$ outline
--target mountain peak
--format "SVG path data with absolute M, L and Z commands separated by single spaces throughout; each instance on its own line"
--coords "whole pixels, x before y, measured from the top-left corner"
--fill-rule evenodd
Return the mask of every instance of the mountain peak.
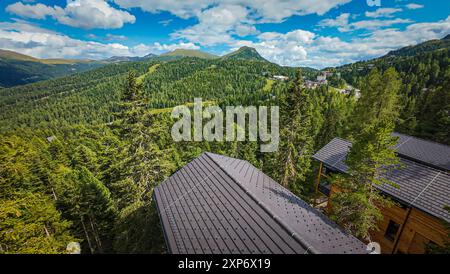
M 240 59 L 255 60 L 268 61 L 262 57 L 255 48 L 250 47 L 246 46 L 242 46 L 242 47 L 235 51 L 224 56 L 222 57 L 225 59 L 235 59 L 233 60 Z
M 247 46 L 243 46 L 239 48 L 238 51 L 250 50 L 251 51 L 256 51 L 256 49 L 252 47 Z

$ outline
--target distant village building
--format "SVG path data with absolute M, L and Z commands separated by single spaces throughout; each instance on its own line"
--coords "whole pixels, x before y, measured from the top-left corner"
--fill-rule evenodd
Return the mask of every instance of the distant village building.
M 355 88 L 354 87 L 350 85 L 345 85 L 347 86 L 343 89 L 336 89 L 337 91 L 338 92 L 345 95 L 349 95 L 353 94 L 357 100 L 358 99 L 362 96 L 361 95 L 360 90 Z
M 303 86 L 308 89 L 315 89 L 320 85 L 319 83 L 314 81 L 306 80 L 305 82 L 304 80 Z
M 289 77 L 281 75 L 275 75 L 274 74 L 273 79 L 281 81 L 288 81 L 289 79 Z
M 323 81 L 317 81 L 305 80 L 303 83 L 303 87 L 304 87 L 308 89 L 315 89 L 323 85 L 327 85 L 328 83 L 328 81 L 327 80 Z
M 318 82 L 325 81 L 327 80 L 327 76 L 323 74 L 321 75 L 319 75 L 317 76 L 317 80 Z
M 371 232 L 372 241 L 377 242 L 381 245 L 381 253 L 424 254 L 427 243 L 442 245 L 448 240 L 448 232 L 442 221 L 450 222 L 450 213 L 444 209 L 450 204 L 450 146 L 428 141 L 398 133 L 393 133 L 399 140 L 395 148 L 403 167 L 392 171 L 386 178 L 395 184 L 395 186 L 384 184 L 376 187 L 385 195 L 397 203 L 389 208 L 381 208 L 384 218 L 378 225 L 379 230 Z M 330 178 L 337 173 L 347 173 L 348 167 L 345 162 L 346 157 L 352 145 L 348 140 L 336 138 L 316 153 L 313 158 L 321 163 L 316 186 L 316 191 L 326 197 L 325 201 L 319 201 L 326 204 L 328 199 L 339 191 L 330 182 Z M 328 210 L 333 205 L 328 204 Z

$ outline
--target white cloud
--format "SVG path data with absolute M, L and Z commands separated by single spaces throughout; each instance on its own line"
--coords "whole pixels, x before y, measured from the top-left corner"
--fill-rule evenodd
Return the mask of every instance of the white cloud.
M 103 0 L 67 0 L 67 4 L 64 8 L 57 6 L 52 7 L 41 4 L 25 4 L 18 2 L 7 6 L 6 11 L 26 18 L 40 19 L 44 19 L 47 17 L 51 17 L 58 21 L 59 23 L 75 27 L 87 29 L 99 28 L 103 29 L 120 28 L 127 23 L 134 23 L 136 19 L 133 15 L 126 11 L 116 9 Z
M 341 32 L 346 32 L 363 29 L 370 30 L 376 30 L 384 27 L 388 27 L 393 25 L 400 24 L 412 23 L 411 19 L 403 19 L 399 18 L 393 19 L 386 19 L 382 20 L 378 19 L 368 20 L 363 20 L 349 23 L 350 14 L 345 13 L 340 15 L 334 19 L 325 19 L 319 22 L 318 26 L 323 27 L 333 27 L 337 28 Z
M 403 19 L 397 18 L 399 19 L 387 20 L 367 20 L 355 22 L 350 24 L 349 26 L 349 30 L 355 30 L 362 29 L 375 30 L 380 28 L 385 27 L 391 26 L 397 24 L 402 24 L 411 23 L 413 22 L 409 19 Z
M 251 9 L 262 21 L 271 22 L 280 22 L 289 17 L 295 15 L 316 14 L 321 15 L 338 6 L 351 2 L 351 0 L 286 0 L 282 1 L 278 0 L 198 0 L 194 1 L 184 0 L 114 0 L 114 2 L 124 8 L 129 8 L 138 7 L 147 12 L 156 13 L 163 11 L 169 12 L 179 17 L 184 19 L 197 16 L 205 9 L 220 5 L 239 5 Z
M 21 20 L 13 22 L 0 22 L 0 48 L 14 51 L 40 58 L 73 58 L 102 59 L 114 56 L 143 56 L 152 53 L 159 53 L 172 50 L 177 48 L 194 49 L 200 48 L 192 43 L 166 44 L 155 43 L 150 45 L 140 44 L 132 47 L 117 43 L 103 43 L 74 39 L 66 35 L 45 29 Z
M 19 15 L 23 17 L 35 19 L 44 19 L 48 16 L 56 13 L 57 12 L 55 8 L 44 5 L 40 3 L 33 5 L 24 4 L 21 2 L 17 2 L 15 3 L 10 5 L 6 7 L 6 11 L 13 14 Z
M 171 38 L 186 40 L 191 42 L 198 43 L 203 46 L 213 46 L 221 44 L 235 44 L 237 37 L 244 37 L 250 35 L 257 35 L 259 32 L 254 25 L 264 22 L 280 21 L 295 14 L 303 14 L 316 13 L 320 14 L 327 11 L 333 7 L 349 1 L 336 0 L 334 1 L 313 1 L 309 0 L 299 1 L 265 1 L 257 0 L 249 1 L 227 0 L 218 5 L 194 12 L 198 20 L 198 24 L 189 27 L 178 31 L 172 34 Z M 129 2 L 128 0 L 121 1 Z
M 241 37 L 258 34 L 259 32 L 256 28 L 255 26 L 249 25 L 240 24 L 235 27 L 235 34 Z
M 141 43 L 135 46 L 131 49 L 131 53 L 128 55 L 139 56 L 144 56 L 150 53 L 153 53 L 153 49 L 151 46 L 147 45 Z
M 195 25 L 176 32 L 172 34 L 172 37 L 178 39 L 183 39 L 203 45 L 211 46 L 226 43 L 232 43 L 234 39 L 232 35 L 244 36 L 257 33 L 256 28 L 251 24 L 255 22 L 250 18 L 250 10 L 242 6 L 236 5 L 220 5 L 203 11 L 197 15 L 199 23 Z
M 398 8 L 380 8 L 373 12 L 366 12 L 365 15 L 366 17 L 375 18 L 387 17 L 389 18 L 394 16 L 394 14 L 402 11 L 402 9 Z
M 411 10 L 421 9 L 424 8 L 424 5 L 423 5 L 412 3 L 408 4 L 407 3 L 406 7 Z
M 350 13 L 344 13 L 333 19 L 325 19 L 319 22 L 318 26 L 325 27 L 347 27 L 349 24 Z
M 201 48 L 193 43 L 186 43 L 180 42 L 182 43 L 174 44 L 166 44 L 154 43 L 154 44 L 151 48 L 154 52 L 159 53 L 169 52 L 174 50 L 177 49 L 184 49 L 197 50 Z
M 167 11 L 178 17 L 185 19 L 193 17 L 200 13 L 202 9 L 204 9 L 211 5 L 215 1 L 207 0 L 198 0 L 194 1 L 186 0 L 125 0 L 114 0 L 115 3 L 122 7 L 127 9 L 132 8 L 140 8 L 144 11 L 154 13 L 158 13 L 163 11 Z
M 127 37 L 123 35 L 116 35 L 108 33 L 103 39 L 105 41 L 122 41 L 127 40 Z

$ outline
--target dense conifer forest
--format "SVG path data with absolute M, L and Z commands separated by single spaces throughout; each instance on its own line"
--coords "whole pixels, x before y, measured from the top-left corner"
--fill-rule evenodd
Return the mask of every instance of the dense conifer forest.
M 170 59 L 150 59 L 137 62 L 114 63 L 90 71 L 16 87 L 0 89 L 0 205 L 0 253 L 65 253 L 68 242 L 81 242 L 82 253 L 166 253 L 164 240 L 152 197 L 153 188 L 174 172 L 205 151 L 216 153 L 247 160 L 273 178 L 307 201 L 314 198 L 314 180 L 318 166 L 311 158 L 315 151 L 337 136 L 350 139 L 361 145 L 350 154 L 353 170 L 368 181 L 378 183 L 357 164 L 362 156 L 371 157 L 364 146 L 367 142 L 384 144 L 375 153 L 383 156 L 378 165 L 395 163 L 395 156 L 389 148 L 393 141 L 389 134 L 395 130 L 450 144 L 450 84 L 449 49 L 427 47 L 426 51 L 390 55 L 373 61 L 370 70 L 365 62 L 333 69 L 341 72 L 343 80 L 361 89 L 361 98 L 339 93 L 330 84 L 314 89 L 306 89 L 303 82 L 314 78 L 320 73 L 314 69 L 282 67 L 257 58 L 245 58 L 255 52 L 234 54 L 243 58 L 206 58 L 189 57 Z M 260 153 L 258 142 L 174 142 L 170 134 L 172 125 L 171 111 L 174 106 L 192 103 L 196 97 L 220 106 L 281 106 L 280 150 L 273 153 Z M 352 224 L 345 227 L 363 239 L 373 223 L 365 221 L 380 217 L 372 203 L 390 202 L 348 181 L 341 186 L 363 195 L 336 198 L 337 207 L 340 199 L 369 201 L 364 208 L 359 208 L 360 217 L 334 216 L 337 221 Z M 290 81 L 275 80 L 274 75 L 288 76 Z M 380 104 L 381 109 L 369 109 Z M 344 178 L 335 178 L 339 184 Z

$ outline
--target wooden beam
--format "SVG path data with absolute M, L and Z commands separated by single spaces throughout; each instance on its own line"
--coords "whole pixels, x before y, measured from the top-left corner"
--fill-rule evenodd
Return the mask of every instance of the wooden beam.
M 320 181 L 322 173 L 323 168 L 323 164 L 321 161 L 320 166 L 317 178 L 316 185 L 316 194 L 318 194 Z
M 320 165 L 317 178 L 315 188 L 315 195 L 314 206 L 318 205 L 317 204 L 317 200 L 319 195 L 319 186 L 321 178 L 323 168 L 323 164 L 321 161 Z
M 392 251 L 392 254 L 395 254 L 397 250 L 398 246 L 399 243 L 405 227 L 411 213 L 412 209 L 412 207 L 408 207 L 407 212 L 407 213 L 403 222 L 401 225 L 400 230 L 398 233 L 398 237 L 397 235 Z

